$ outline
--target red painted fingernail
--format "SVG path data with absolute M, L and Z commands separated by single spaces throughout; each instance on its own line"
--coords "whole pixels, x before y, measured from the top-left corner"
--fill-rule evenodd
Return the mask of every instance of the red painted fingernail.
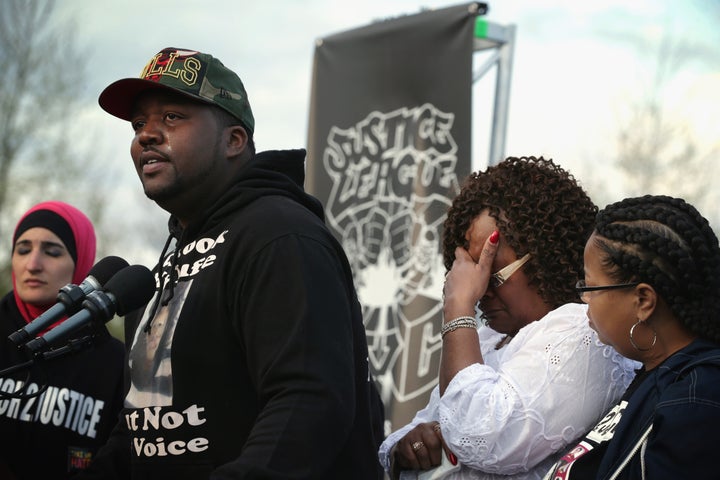
M 489 239 L 490 243 L 494 245 L 498 243 L 499 239 L 499 231 L 495 230 L 490 236 Z
M 451 452 L 448 456 L 449 459 L 452 464 L 453 465 L 457 465 L 457 459 L 455 455 Z

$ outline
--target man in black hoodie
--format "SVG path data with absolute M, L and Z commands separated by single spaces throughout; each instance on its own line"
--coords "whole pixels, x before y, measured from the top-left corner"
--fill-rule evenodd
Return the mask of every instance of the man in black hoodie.
M 146 195 L 170 213 L 170 236 L 155 270 L 158 292 L 134 323 L 126 326 L 126 344 L 129 348 L 129 390 L 120 421 L 112 437 L 83 478 L 182 479 L 362 479 L 383 478 L 376 454 L 382 433 L 382 405 L 369 372 L 365 331 L 349 265 L 342 248 L 324 224 L 322 204 L 303 190 L 304 150 L 254 153 L 254 120 L 242 81 L 213 56 L 195 51 L 167 47 L 152 58 L 138 78 L 118 80 L 106 88 L 98 99 L 103 110 L 130 122 L 135 133 L 130 152 Z

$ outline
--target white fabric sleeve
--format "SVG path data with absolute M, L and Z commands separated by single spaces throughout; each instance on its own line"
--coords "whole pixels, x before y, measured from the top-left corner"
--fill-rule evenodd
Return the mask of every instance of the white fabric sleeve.
M 627 361 L 610 347 L 602 345 L 588 325 L 585 306 L 578 304 L 568 304 L 551 312 L 542 319 L 525 326 L 503 350 L 495 366 L 475 364 L 460 371 L 452 380 L 439 402 L 438 413 L 444 439 L 462 464 L 482 471 L 507 475 L 528 471 L 552 454 L 558 452 L 591 428 L 620 397 L 633 377 L 635 363 Z
M 417 425 L 433 421 L 437 421 L 438 415 L 437 411 L 440 397 L 439 394 L 439 387 L 436 387 L 432 390 L 428 404 L 424 409 L 418 411 L 411 422 L 398 430 L 388 435 L 380 447 L 378 453 L 379 460 L 385 471 L 389 473 L 390 463 L 390 451 L 398 441 Z
M 438 410 L 440 399 L 439 388 L 437 385 L 432 391 L 427 406 L 423 409 L 418 411 L 410 423 L 391 433 L 380 446 L 378 454 L 379 460 L 385 471 L 389 473 L 390 465 L 390 452 L 394 445 L 410 431 L 419 424 L 434 421 L 439 421 L 439 415 Z M 478 332 L 485 361 L 495 364 L 497 361 L 498 352 L 489 346 L 495 346 L 504 336 L 485 326 L 480 326 Z

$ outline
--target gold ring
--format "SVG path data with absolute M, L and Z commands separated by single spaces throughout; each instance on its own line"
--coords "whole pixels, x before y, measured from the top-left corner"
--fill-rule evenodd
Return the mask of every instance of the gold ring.
M 423 442 L 421 441 L 417 441 L 412 444 L 412 449 L 415 453 L 416 452 L 425 446 Z
M 439 432 L 441 429 L 441 427 L 439 423 L 437 423 L 433 426 L 433 430 L 436 432 Z

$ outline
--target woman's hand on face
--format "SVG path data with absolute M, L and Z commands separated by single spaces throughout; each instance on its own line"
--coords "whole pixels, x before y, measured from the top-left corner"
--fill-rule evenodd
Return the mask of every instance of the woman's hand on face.
M 455 259 L 451 269 L 446 276 L 444 291 L 444 310 L 445 318 L 451 319 L 459 316 L 468 315 L 474 316 L 474 308 L 476 304 L 486 293 L 492 271 L 492 265 L 498 250 L 499 242 L 499 234 L 497 231 L 492 233 L 486 241 L 477 262 L 471 257 L 467 250 L 458 246 L 455 251 Z
M 441 464 L 443 454 L 446 454 L 453 464 L 457 463 L 456 458 L 444 443 L 438 421 L 419 424 L 396 443 L 391 452 L 392 478 L 398 478 L 400 470 L 427 470 Z

